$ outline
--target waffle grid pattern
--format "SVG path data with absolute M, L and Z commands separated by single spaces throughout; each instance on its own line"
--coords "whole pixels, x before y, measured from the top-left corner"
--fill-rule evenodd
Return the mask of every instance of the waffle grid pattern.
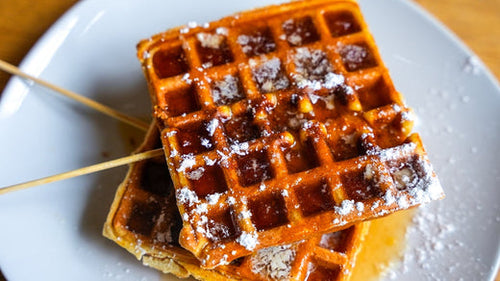
M 173 194 L 174 190 L 171 179 L 160 172 L 168 169 L 164 159 L 158 158 L 132 164 L 127 175 L 118 189 L 104 228 L 104 234 L 140 259 L 146 264 L 167 273 L 172 273 L 180 277 L 194 276 L 202 280 L 218 280 L 222 277 L 232 280 L 347 280 L 354 265 L 356 255 L 361 246 L 368 228 L 368 223 L 361 223 L 343 231 L 321 235 L 290 245 L 273 247 L 240 259 L 228 265 L 209 270 L 202 269 L 198 260 L 178 244 L 177 239 L 182 223 Z M 139 151 L 145 151 L 158 146 L 159 134 L 154 124 Z M 281 259 L 281 266 L 274 267 L 270 265 L 273 259 Z
M 384 215 L 444 196 L 417 134 L 410 135 L 412 122 L 400 94 L 396 92 L 356 3 L 352 1 L 299 1 L 289 4 L 236 15 L 205 26 L 172 30 L 139 43 L 138 50 L 150 88 L 170 170 L 177 193 L 177 202 L 185 224 L 180 235 L 180 244 L 200 259 L 204 267 L 211 268 L 249 254 L 256 249 L 297 241 L 319 232 L 324 233 L 343 229 L 356 222 Z

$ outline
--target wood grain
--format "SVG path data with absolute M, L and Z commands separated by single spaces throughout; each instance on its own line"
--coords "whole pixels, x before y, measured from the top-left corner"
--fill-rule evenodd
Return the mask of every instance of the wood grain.
M 499 80 L 500 78 L 500 0 L 413 0 L 434 15 L 467 44 L 485 63 Z M 44 32 L 69 8 L 78 1 L 74 0 L 18 0 L 14 1 L 6 0 L 0 0 L 0 58 L 17 66 L 29 50 Z M 0 92 L 2 92 L 10 75 L 0 72 Z M 6 281 L 2 276 L 0 271 L 0 281 Z M 500 281 L 500 274 L 495 280 Z
M 441 21 L 470 47 L 490 69 L 500 81 L 500 0 L 414 0 L 418 3 Z
M 14 1 L 4 0 L 0 0 L 0 59 L 4 60 L 14 65 L 18 65 L 26 54 L 45 31 L 70 7 L 78 1 L 75 0 L 39 0 L 35 1 L 27 0 L 18 0 Z M 0 71 L 0 93 L 2 92 L 10 76 L 10 75 Z

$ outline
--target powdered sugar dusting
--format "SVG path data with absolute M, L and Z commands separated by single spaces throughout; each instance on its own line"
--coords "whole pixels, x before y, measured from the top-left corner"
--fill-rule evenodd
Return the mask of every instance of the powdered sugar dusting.
M 258 66 L 256 61 L 252 59 L 249 62 L 253 69 L 252 73 L 254 78 L 259 85 L 261 90 L 266 93 L 287 88 L 289 85 L 289 81 L 282 69 L 281 65 L 281 61 L 277 58 L 273 58 L 269 60 L 264 60 L 262 64 Z
M 396 202 L 396 200 L 393 194 L 390 190 L 387 190 L 384 195 L 383 198 L 385 202 L 385 205 L 391 205 Z M 378 207 L 378 203 L 377 206 L 374 208 Z
M 426 157 L 422 156 L 414 156 L 416 147 L 415 143 L 408 143 L 397 147 L 374 152 L 370 152 L 370 154 L 379 156 L 381 160 L 388 164 L 390 173 L 397 189 L 408 193 L 411 198 L 402 198 L 387 191 L 384 197 L 386 205 L 390 205 L 396 200 L 400 208 L 406 208 L 412 205 L 416 205 L 440 199 L 445 195 L 438 179 L 434 173 L 432 166 Z
M 359 212 L 363 212 L 364 210 L 364 204 L 361 202 L 356 202 L 355 207 L 356 205 L 356 210 Z
M 195 180 L 195 181 L 200 179 L 203 176 L 205 169 L 206 168 L 200 167 L 192 171 L 186 173 L 187 178 L 191 180 Z
M 311 49 L 304 47 L 296 49 L 293 58 L 297 74 L 294 78 L 299 88 L 304 88 L 307 86 L 317 89 L 321 88 L 321 84 L 324 80 L 326 74 L 331 72 L 333 69 L 326 55 L 323 51 L 316 49 Z
M 226 75 L 223 79 L 219 81 L 215 81 L 212 86 L 212 95 L 215 103 L 220 104 L 227 104 L 232 103 L 239 100 L 243 98 L 243 96 L 240 92 L 239 87 L 239 80 L 237 77 L 230 75 Z
M 283 245 L 268 248 L 260 250 L 255 254 L 251 257 L 252 271 L 253 272 L 270 279 L 275 280 L 287 280 L 290 278 L 290 274 L 291 266 L 295 258 L 296 252 L 294 245 Z
M 407 143 L 400 146 L 392 148 L 381 150 L 383 151 L 368 151 L 368 154 L 376 155 L 380 156 L 381 160 L 384 161 L 398 160 L 399 159 L 403 156 L 411 153 L 416 149 L 416 145 L 413 143 Z
M 208 204 L 206 203 L 199 203 L 196 205 L 196 209 L 195 207 L 192 212 L 198 214 L 206 214 L 208 211 Z
M 177 171 L 181 173 L 182 172 L 187 171 L 185 170 L 191 168 L 197 163 L 193 154 L 187 154 L 182 156 L 181 162 L 178 168 L 177 167 Z
M 298 88 L 305 89 L 311 102 L 315 104 L 320 100 L 324 101 L 327 109 L 332 110 L 334 107 L 335 92 L 351 95 L 355 92 L 353 89 L 345 83 L 345 76 L 333 72 L 333 68 L 326 55 L 322 50 L 312 49 L 305 47 L 301 48 L 297 48 L 292 58 L 295 65 L 295 72 L 293 75 L 294 82 Z M 316 91 L 324 89 L 331 91 L 331 95 L 317 95 Z
M 217 203 L 218 203 L 219 199 L 222 194 L 220 193 L 212 193 L 214 194 L 210 194 L 206 197 L 208 204 L 213 205 Z
M 205 33 L 201 32 L 203 33 L 198 33 L 197 36 L 196 36 L 202 47 L 206 48 L 219 49 L 224 42 L 225 38 L 225 37 L 219 34 L 215 34 Z
M 353 44 L 355 45 L 343 45 L 339 42 L 338 44 L 340 48 L 340 53 L 342 57 L 342 61 L 344 65 L 348 71 L 353 71 L 365 68 L 370 67 L 376 66 L 376 63 L 370 51 L 368 46 L 364 44 L 359 45 Z
M 189 32 L 191 28 L 192 29 L 198 27 L 198 23 L 194 21 L 191 21 L 187 23 L 185 27 L 181 28 L 180 31 L 181 34 L 185 34 Z
M 225 27 L 219 27 L 216 29 L 216 33 L 218 34 L 227 36 L 229 34 L 229 30 Z
M 347 215 L 353 211 L 354 211 L 355 205 L 354 200 L 343 200 L 340 207 L 338 206 L 335 207 L 335 212 L 340 215 Z
M 164 231 L 158 231 L 155 236 L 155 240 L 161 243 L 169 243 L 173 242 L 172 231 L 171 233 L 171 228 L 174 222 L 173 218 L 171 218 L 165 219 L 166 214 L 165 213 L 161 213 L 156 223 L 162 225 L 160 224 L 164 224 L 168 223 L 168 224 Z M 170 217 L 170 214 L 166 215 Z
M 308 29 L 300 19 L 298 20 L 294 19 L 290 19 L 283 22 L 282 26 L 283 30 L 285 30 L 287 34 L 279 39 L 285 40 L 286 39 L 291 45 L 298 46 L 308 42 L 308 38 L 306 37 L 312 36 L 311 32 L 315 31 Z
M 276 45 L 273 40 L 268 40 L 268 38 L 261 34 L 253 35 L 255 36 L 242 34 L 243 35 L 239 35 L 237 39 L 237 43 L 241 45 L 244 53 L 249 54 L 254 50 L 255 54 L 264 53 L 268 51 L 273 50 L 275 49 Z M 259 45 L 262 50 L 259 50 L 255 51 L 254 48 Z
M 186 82 L 186 83 L 190 85 L 191 83 L 192 85 L 192 78 L 191 80 L 190 75 L 191 74 L 187 73 L 183 75 L 182 80 Z
M 178 189 L 176 193 L 177 201 L 183 204 L 188 204 L 186 205 L 192 206 L 196 203 L 199 203 L 200 201 L 198 197 L 195 192 L 191 190 L 186 187 L 183 188 L 179 189 Z
M 299 88 L 308 88 L 314 90 L 319 90 L 323 88 L 330 89 L 334 89 L 340 86 L 346 87 L 348 93 L 353 93 L 353 90 L 349 86 L 345 85 L 345 79 L 343 75 L 334 73 L 333 68 L 328 59 L 325 53 L 321 50 L 303 47 L 296 49 L 296 53 L 292 56 L 294 61 L 296 74 L 294 76 L 295 82 Z
M 397 203 L 399 207 L 399 208 L 403 209 L 407 209 L 410 206 L 407 199 L 405 198 L 407 197 L 402 196 L 397 198 Z
M 250 218 L 252 214 L 251 213 L 250 211 L 246 210 L 242 211 L 241 212 L 239 215 L 240 218 L 242 219 L 246 219 Z
M 215 131 L 219 124 L 218 119 L 212 119 L 207 125 L 207 130 L 209 134 L 209 136 L 213 136 L 215 132 Z
M 423 168 L 424 177 L 418 177 L 417 181 L 409 191 L 410 195 L 415 203 L 426 203 L 435 200 L 440 199 L 444 193 L 438 178 L 433 175 L 433 169 L 429 161 L 423 160 L 419 160 L 419 166 Z
M 258 236 L 256 232 L 251 232 L 251 233 L 244 231 L 243 230 L 241 234 L 236 240 L 237 244 L 238 243 L 247 249 L 247 250 L 252 251 L 257 246 L 258 242 Z

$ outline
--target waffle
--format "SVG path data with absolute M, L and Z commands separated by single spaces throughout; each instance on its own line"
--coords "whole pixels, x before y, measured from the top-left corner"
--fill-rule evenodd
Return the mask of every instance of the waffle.
M 326 233 L 344 229 L 355 223 L 382 216 L 443 197 L 443 191 L 426 155 L 419 136 L 411 133 L 413 124 L 411 110 L 404 105 L 401 94 L 396 91 L 356 2 L 315 0 L 294 2 L 242 13 L 203 25 L 190 24 L 161 33 L 138 43 L 138 53 L 148 84 L 170 171 L 183 224 L 179 240 L 180 244 L 200 259 L 202 267 L 209 268 L 224 264 L 259 249 L 296 242 L 318 233 Z
M 167 273 L 172 273 L 180 277 L 186 277 L 190 275 L 203 280 L 219 280 L 223 279 L 237 280 L 348 280 L 357 253 L 367 231 L 368 223 L 360 223 L 346 230 L 314 237 L 310 239 L 283 246 L 277 246 L 261 250 L 247 257 L 241 258 L 227 265 L 210 270 L 201 268 L 200 263 L 192 254 L 180 246 L 177 239 L 182 225 L 182 221 L 176 205 L 173 185 L 167 173 L 168 169 L 164 159 L 160 157 L 154 159 L 132 164 L 126 177 L 118 189 L 104 228 L 104 235 L 126 249 L 147 265 Z M 155 124 L 149 131 L 148 135 L 139 152 L 148 150 L 159 146 L 159 134 Z

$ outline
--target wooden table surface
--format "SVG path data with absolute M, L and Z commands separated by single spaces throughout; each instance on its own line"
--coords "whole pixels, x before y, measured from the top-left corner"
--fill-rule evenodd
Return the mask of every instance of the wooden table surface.
M 411 0 L 418 3 L 435 16 L 464 41 L 483 61 L 500 81 L 500 0 Z M 18 65 L 22 59 L 41 35 L 49 28 L 52 23 L 77 1 L 73 0 L 16 0 L 0 0 L 0 59 Z M 0 92 L 2 92 L 10 76 L 0 71 Z M 0 271 L 0 281 L 4 280 Z M 500 281 L 500 273 L 495 280 Z

